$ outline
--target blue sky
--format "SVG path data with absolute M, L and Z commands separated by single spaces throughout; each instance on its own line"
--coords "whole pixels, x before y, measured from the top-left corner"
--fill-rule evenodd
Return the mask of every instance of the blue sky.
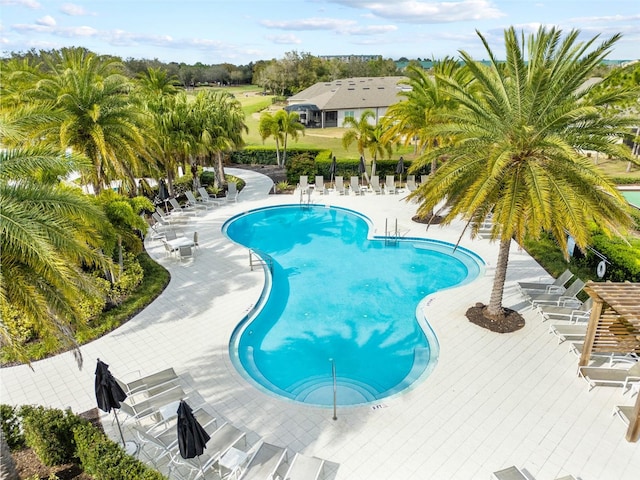
M 446 1 L 404 0 L 170 0 L 89 0 L 72 2 L 39 0 L 0 0 L 0 48 L 3 52 L 58 48 L 66 46 L 84 46 L 97 53 L 118 55 L 124 58 L 155 58 L 167 62 L 218 64 L 226 62 L 241 65 L 260 60 L 279 59 L 291 51 L 321 55 L 375 54 L 388 58 L 441 58 L 465 50 L 477 59 L 487 58 L 475 30 L 486 36 L 498 59 L 503 57 L 502 33 L 505 28 L 513 26 L 526 32 L 535 31 L 539 25 L 557 26 L 565 30 L 576 28 L 582 31 L 585 40 L 599 34 L 605 39 L 617 32 L 624 34 L 609 59 L 640 59 L 640 2 L 636 0 L 523 1 L 517 0 L 450 0 Z

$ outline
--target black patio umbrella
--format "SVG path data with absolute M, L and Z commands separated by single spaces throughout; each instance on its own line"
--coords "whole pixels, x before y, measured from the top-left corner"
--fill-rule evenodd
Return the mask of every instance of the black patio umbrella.
M 125 400 L 127 396 L 109 370 L 109 366 L 97 358 L 97 365 L 95 373 L 95 393 L 98 407 L 109 414 L 113 410 L 118 428 L 123 444 L 126 448 L 126 444 L 118 418 L 116 410 L 120 408 L 120 402 Z
M 165 180 L 161 179 L 159 183 L 159 187 L 158 196 L 160 200 L 164 202 L 165 206 L 165 212 L 167 212 L 167 201 L 169 197 L 169 195 Z
M 364 158 L 365 157 L 361 156 L 358 168 L 358 172 L 362 177 L 366 171 L 365 162 Z
M 337 169 L 337 165 L 336 158 L 337 157 L 333 156 L 329 171 L 330 175 L 330 182 L 333 183 Z
M 181 400 L 177 412 L 177 433 L 179 450 L 182 458 L 188 459 L 200 456 L 203 452 L 210 437 L 194 416 L 191 407 L 183 400 Z M 204 478 L 204 470 L 202 474 Z M 202 465 L 200 467 L 202 471 Z
M 402 182 L 402 173 L 403 175 L 405 169 L 404 164 L 404 160 L 402 156 L 401 156 L 398 161 L 396 167 L 395 173 L 399 175 L 400 179 L 399 177 L 400 182 Z

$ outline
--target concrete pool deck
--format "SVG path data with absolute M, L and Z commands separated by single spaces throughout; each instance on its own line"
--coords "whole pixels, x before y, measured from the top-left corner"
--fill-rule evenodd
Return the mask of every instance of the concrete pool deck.
M 503 305 L 520 310 L 528 322 L 520 331 L 505 335 L 489 332 L 468 322 L 463 313 L 476 302 L 488 302 L 498 245 L 464 235 L 460 244 L 481 256 L 489 264 L 485 275 L 468 285 L 434 294 L 422 304 L 440 344 L 439 362 L 431 375 L 406 392 L 372 406 L 338 408 L 338 421 L 332 421 L 332 409 L 304 406 L 263 393 L 246 382 L 229 361 L 228 342 L 234 328 L 254 306 L 263 288 L 263 270 L 250 271 L 248 250 L 229 241 L 221 232 L 221 226 L 230 216 L 261 206 L 299 203 L 298 195 L 268 195 L 272 181 L 251 171 L 227 169 L 247 180 L 247 186 L 236 202 L 199 214 L 183 229 L 187 236 L 198 230 L 201 244 L 194 262 L 183 263 L 166 257 L 161 242 L 147 241 L 148 252 L 171 272 L 171 281 L 163 294 L 126 324 L 102 338 L 81 347 L 85 367 L 79 371 L 71 352 L 25 366 L 0 369 L 0 402 L 14 405 L 37 404 L 83 412 L 96 406 L 93 387 L 96 357 L 107 363 L 115 376 L 121 378 L 135 369 L 145 374 L 171 366 L 183 379 L 184 386 L 193 390 L 218 415 L 250 433 L 253 442 L 259 437 L 268 442 L 329 461 L 326 478 L 357 480 L 408 478 L 437 480 L 489 479 L 491 472 L 515 464 L 538 480 L 544 480 L 570 474 L 585 480 L 633 480 L 640 471 L 640 444 L 625 441 L 626 426 L 611 414 L 615 405 L 632 404 L 635 399 L 618 388 L 598 387 L 588 393 L 586 381 L 576 376 L 577 360 L 566 343 L 559 345 L 545 323 L 522 300 L 514 286 L 516 281 L 535 280 L 546 272 L 514 243 L 511 253 Z M 340 196 L 312 194 L 313 203 L 337 205 L 361 212 L 372 220 L 375 235 L 384 235 L 385 219 L 398 222 L 405 236 L 434 238 L 455 243 L 462 232 L 462 225 L 426 227 L 411 221 L 416 206 L 403 201 L 404 194 L 391 195 Z M 103 423 L 113 437 L 117 439 L 110 417 L 104 414 Z

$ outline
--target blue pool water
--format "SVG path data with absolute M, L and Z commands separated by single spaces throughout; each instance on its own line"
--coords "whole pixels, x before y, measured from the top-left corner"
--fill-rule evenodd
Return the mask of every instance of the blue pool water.
M 259 386 L 275 394 L 300 402 L 317 405 L 333 405 L 332 360 L 336 368 L 338 405 L 348 405 L 374 402 L 407 388 L 432 370 L 437 360 L 438 348 L 437 340 L 425 319 L 415 317 L 419 301 L 432 292 L 471 281 L 479 275 L 481 261 L 472 253 L 460 248 L 454 253 L 452 244 L 408 238 L 390 246 L 381 238 L 368 238 L 370 224 L 365 218 L 349 210 L 319 206 L 303 208 L 297 205 L 259 209 L 237 216 L 225 224 L 224 231 L 233 241 L 269 255 L 273 260 L 273 272 L 256 314 L 243 322 L 236 330 L 230 344 L 231 356 L 240 372 Z

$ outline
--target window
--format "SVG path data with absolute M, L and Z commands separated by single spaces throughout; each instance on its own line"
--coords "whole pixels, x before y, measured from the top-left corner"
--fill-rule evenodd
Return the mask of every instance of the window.
M 355 118 L 354 111 L 345 111 L 344 113 L 344 117 L 347 118 Z

